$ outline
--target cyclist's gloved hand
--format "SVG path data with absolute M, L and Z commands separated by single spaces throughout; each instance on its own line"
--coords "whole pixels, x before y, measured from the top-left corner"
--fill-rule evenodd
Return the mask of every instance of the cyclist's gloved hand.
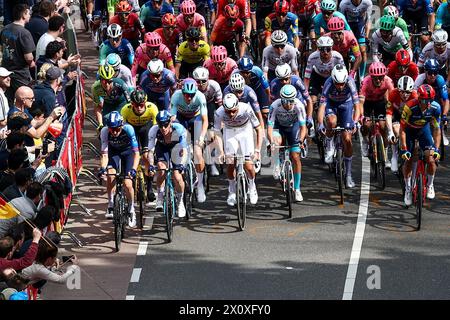
M 447 125 L 448 119 L 447 120 L 447 115 L 442 115 L 441 118 L 442 123 L 445 125 Z
M 325 134 L 326 129 L 324 125 L 322 124 L 324 123 L 320 124 L 318 129 L 320 133 L 321 132 L 323 134 Z
M 135 169 L 131 169 L 128 173 L 128 174 L 131 178 L 135 178 L 136 176 L 136 170 Z
M 106 172 L 106 168 L 102 168 L 104 167 L 100 168 L 100 169 L 97 174 L 98 177 L 101 178 L 104 176 Z
M 103 124 L 99 124 L 97 128 L 96 127 L 97 133 L 101 133 L 100 132 L 104 126 Z
M 407 150 L 401 150 L 400 152 L 401 158 L 405 160 L 405 161 L 409 161 L 411 157 L 411 153 Z
M 393 143 L 395 143 L 396 139 L 396 138 L 393 132 L 391 131 L 389 131 L 388 136 L 388 140 Z
M 152 165 L 150 165 L 148 169 L 149 173 L 151 173 L 155 171 L 156 171 L 156 167 Z
M 440 159 L 440 155 L 439 148 L 433 147 L 431 151 L 431 153 L 432 157 L 436 160 L 439 160 Z
M 306 121 L 307 127 L 308 129 L 312 127 L 314 125 L 313 118 L 311 117 L 307 117 Z

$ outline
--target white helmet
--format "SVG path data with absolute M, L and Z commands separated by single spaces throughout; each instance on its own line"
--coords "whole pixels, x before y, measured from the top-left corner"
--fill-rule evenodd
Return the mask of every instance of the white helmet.
M 321 36 L 317 41 L 317 46 L 318 48 L 325 47 L 332 47 L 334 43 L 331 37 L 327 36 Z
M 414 80 L 409 76 L 402 76 L 398 81 L 398 82 L 397 86 L 400 91 L 409 91 L 411 92 L 414 88 Z
M 280 91 L 280 95 L 281 99 L 291 100 L 292 99 L 296 98 L 297 94 L 297 90 L 296 89 L 293 85 L 289 84 L 287 84 L 283 86 Z
M 347 80 L 348 76 L 348 72 L 346 68 L 343 64 L 338 64 L 333 67 L 331 74 L 332 80 L 336 83 L 345 83 Z
M 209 78 L 209 71 L 207 68 L 203 67 L 199 66 L 201 67 L 197 67 L 193 72 L 193 78 L 196 80 L 208 80 Z
M 160 59 L 153 59 L 151 60 L 150 60 L 147 66 L 147 70 L 152 74 L 158 74 L 162 72 L 164 68 L 164 64 L 163 63 Z
M 110 24 L 107 29 L 107 36 L 111 38 L 117 38 L 122 35 L 122 29 L 120 25 L 113 23 L 114 24 Z
M 275 70 L 275 73 L 276 77 L 282 79 L 291 76 L 292 70 L 288 63 L 278 64 Z
M 242 91 L 244 88 L 245 84 L 245 80 L 243 76 L 238 72 L 234 73 L 233 73 L 230 78 L 229 84 L 232 91 Z
M 271 38 L 271 43 L 273 46 L 276 45 L 286 45 L 288 40 L 287 35 L 283 30 L 276 30 L 272 33 Z
M 225 110 L 233 110 L 237 108 L 239 101 L 237 97 L 233 93 L 229 93 L 225 95 L 223 99 L 223 106 Z
M 435 30 L 432 35 L 432 41 L 435 43 L 446 43 L 448 39 L 448 34 L 445 30 L 441 29 L 437 29 L 439 30 Z

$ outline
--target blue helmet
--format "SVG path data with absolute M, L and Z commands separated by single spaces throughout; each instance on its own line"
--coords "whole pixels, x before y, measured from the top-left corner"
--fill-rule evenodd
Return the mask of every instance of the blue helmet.
M 119 55 L 115 53 L 110 53 L 106 58 L 106 64 L 107 64 L 111 66 L 116 70 L 120 67 L 121 63 L 121 59 Z
M 253 62 L 249 57 L 245 56 L 238 60 L 238 67 L 240 71 L 248 71 L 252 70 L 253 66 Z
M 427 71 L 431 71 L 438 72 L 440 68 L 439 63 L 436 59 L 427 59 L 424 65 L 424 69 Z
M 159 111 L 156 116 L 156 121 L 158 125 L 160 124 L 164 124 L 170 122 L 172 115 L 166 110 L 161 110 L 163 111 Z
M 117 111 L 112 111 L 109 115 L 106 122 L 108 128 L 115 128 L 119 127 L 123 125 L 123 118 L 121 114 Z
M 182 89 L 182 93 L 193 94 L 195 94 L 197 91 L 197 84 L 195 80 L 191 78 L 186 78 L 183 83 Z

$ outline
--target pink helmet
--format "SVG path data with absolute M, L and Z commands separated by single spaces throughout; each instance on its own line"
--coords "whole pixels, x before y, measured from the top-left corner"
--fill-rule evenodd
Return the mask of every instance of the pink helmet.
M 222 46 L 213 46 L 211 52 L 211 58 L 214 63 L 224 61 L 227 57 L 227 51 L 225 47 L 221 45 Z
M 339 31 L 344 30 L 345 24 L 343 20 L 339 17 L 335 16 L 337 17 L 333 17 L 328 21 L 327 26 L 330 32 L 331 31 Z
M 387 74 L 387 70 L 384 64 L 380 62 L 374 62 L 370 65 L 369 70 L 369 75 L 372 76 L 383 76 Z
M 194 1 L 190 0 L 186 0 L 182 2 L 181 7 L 181 11 L 183 15 L 191 15 L 195 13 L 196 11 L 196 5 Z
M 159 34 L 155 32 L 149 32 L 145 34 L 144 41 L 146 45 L 146 46 L 153 47 L 158 47 L 161 45 L 162 41 L 162 40 Z

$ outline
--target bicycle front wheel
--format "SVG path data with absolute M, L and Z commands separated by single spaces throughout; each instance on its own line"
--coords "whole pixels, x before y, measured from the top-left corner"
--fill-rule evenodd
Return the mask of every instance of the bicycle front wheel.
M 284 177 L 285 177 L 284 182 L 284 187 L 286 198 L 286 200 L 288 208 L 289 218 L 292 218 L 292 213 L 293 193 L 293 186 L 292 184 L 293 176 L 291 164 L 288 161 L 285 166 L 285 170 Z
M 423 204 L 424 194 L 423 175 L 421 174 L 420 173 L 416 179 L 416 184 L 414 190 L 415 196 L 416 216 L 416 226 L 417 224 L 416 230 L 419 231 L 421 227 L 421 223 Z
M 344 167 L 342 149 L 338 149 L 337 151 L 336 160 L 336 174 L 338 182 L 338 189 L 340 197 L 340 204 L 343 205 L 344 203 L 344 186 L 345 188 L 344 179 Z
M 146 191 L 145 184 L 145 178 L 143 173 L 140 169 L 137 176 L 136 181 L 137 186 L 136 187 L 137 201 L 139 205 L 139 209 L 136 217 L 137 221 L 137 228 L 142 229 L 144 224 L 143 222 L 144 218 L 145 209 L 144 202 L 146 198 L 145 189 Z
M 173 190 L 169 184 L 166 179 L 165 195 L 164 204 L 164 213 L 166 225 L 166 231 L 168 238 L 168 243 L 172 242 L 173 238 L 173 216 L 175 203 L 174 198 L 174 194 Z
M 186 209 L 186 220 L 189 220 L 192 215 L 192 211 L 193 207 L 192 205 L 193 201 L 194 185 L 194 176 L 195 168 L 191 161 L 191 163 L 187 166 L 187 168 L 184 174 L 185 174 L 185 187 L 184 198 L 184 202 Z
M 123 229 L 122 223 L 123 225 L 123 220 L 122 215 L 123 217 L 124 212 L 122 212 L 123 207 L 121 203 L 123 200 L 120 196 L 119 194 L 115 194 L 114 199 L 113 223 L 114 227 L 114 234 L 115 246 L 116 252 L 120 251 L 121 243 L 123 237 L 122 233 Z
M 376 162 L 377 178 L 378 185 L 382 191 L 383 189 L 384 191 L 386 184 L 385 162 L 386 160 L 385 151 L 383 139 L 381 135 L 377 135 L 376 139 L 377 153 L 377 164 Z
M 236 195 L 237 203 L 237 210 L 238 222 L 240 231 L 243 231 L 245 229 L 246 215 L 246 194 L 245 177 L 241 174 L 240 173 L 237 177 L 237 187 L 236 185 L 237 191 Z

